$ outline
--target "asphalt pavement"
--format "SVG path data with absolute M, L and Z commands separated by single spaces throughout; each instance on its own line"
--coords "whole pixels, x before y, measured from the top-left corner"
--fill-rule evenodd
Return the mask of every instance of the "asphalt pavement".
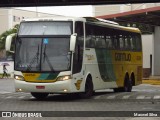
M 3 91 L 5 93 L 10 92 L 14 92 L 15 91 L 14 88 L 14 79 L 9 78 L 11 79 L 3 78 L 5 79 L 0 79 L 0 90 L 1 94 Z

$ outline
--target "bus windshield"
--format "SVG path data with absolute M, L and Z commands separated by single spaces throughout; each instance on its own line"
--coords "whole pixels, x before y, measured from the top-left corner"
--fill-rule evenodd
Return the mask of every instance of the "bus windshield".
M 43 35 L 41 34 L 43 30 L 38 29 L 37 25 L 41 26 L 42 23 L 36 23 L 35 27 L 34 29 L 34 24 L 30 26 L 28 22 L 27 24 L 31 27 L 25 28 L 24 26 L 26 25 L 20 26 L 20 28 L 19 33 L 16 41 L 16 45 L 15 64 L 15 70 L 27 72 L 48 72 L 65 71 L 70 69 L 71 54 L 70 54 L 69 50 L 70 40 L 71 28 L 71 24 L 68 24 L 69 29 L 64 30 L 64 27 L 58 29 L 57 33 L 54 33 L 54 29 L 58 28 L 58 26 L 56 22 L 57 27 L 53 26 L 46 26 L 53 29 L 53 31 L 48 30 L 47 28 L 43 31 Z M 38 31 L 34 33 L 35 30 L 36 31 L 36 30 Z M 31 31 L 33 31 L 34 32 L 32 34 Z M 61 31 L 65 30 L 64 31 L 64 32 Z
M 51 72 L 56 71 L 68 70 L 70 67 L 70 60 L 69 43 L 70 38 L 18 38 L 16 46 L 15 64 L 15 68 L 16 70 L 25 71 L 53 71 Z

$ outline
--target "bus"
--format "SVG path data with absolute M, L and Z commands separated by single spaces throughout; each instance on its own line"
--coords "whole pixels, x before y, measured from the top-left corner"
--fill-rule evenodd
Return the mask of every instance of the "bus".
M 90 98 L 96 90 L 105 89 L 112 89 L 116 92 L 131 92 L 133 86 L 138 85 L 142 83 L 142 48 L 141 33 L 139 29 L 135 28 L 121 26 L 117 23 L 109 21 L 91 17 L 83 17 L 79 18 L 69 17 L 55 17 L 51 18 L 42 18 L 26 19 L 21 22 L 18 32 L 16 35 L 15 46 L 15 51 L 10 50 L 11 46 L 11 42 L 14 35 L 9 35 L 6 39 L 6 51 L 14 52 L 14 71 L 15 91 L 20 92 L 29 92 L 37 99 L 42 99 L 46 98 L 50 94 L 65 94 L 74 93 L 78 94 L 81 98 Z

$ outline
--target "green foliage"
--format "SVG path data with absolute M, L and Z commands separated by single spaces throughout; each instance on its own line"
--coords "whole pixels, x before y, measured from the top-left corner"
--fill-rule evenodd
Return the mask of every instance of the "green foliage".
M 5 48 L 5 41 L 7 36 L 13 33 L 17 33 L 19 26 L 19 24 L 15 25 L 12 29 L 10 29 L 4 32 L 0 35 L 0 50 L 6 49 Z

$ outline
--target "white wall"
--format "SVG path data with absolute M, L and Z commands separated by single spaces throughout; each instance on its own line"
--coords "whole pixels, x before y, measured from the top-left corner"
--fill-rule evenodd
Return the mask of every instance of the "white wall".
M 153 41 L 154 39 L 153 34 L 149 34 L 151 35 L 142 35 L 142 39 L 143 53 L 143 68 L 150 68 L 151 67 L 150 64 L 150 55 L 152 54 L 153 56 Z
M 153 50 L 154 54 L 153 59 L 154 57 L 153 62 L 153 68 L 152 72 L 153 70 L 153 75 L 157 75 L 160 76 L 160 28 L 159 26 L 155 27 L 154 40 L 154 47 L 153 48 L 154 52 Z

